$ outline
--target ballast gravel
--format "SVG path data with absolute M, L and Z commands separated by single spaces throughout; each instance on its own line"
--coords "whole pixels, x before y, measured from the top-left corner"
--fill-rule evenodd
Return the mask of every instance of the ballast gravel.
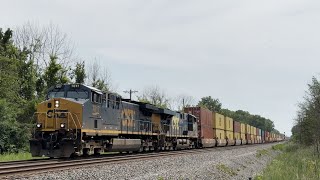
M 257 174 L 261 173 L 266 166 L 279 152 L 270 149 L 274 144 L 263 144 L 261 145 L 252 145 L 242 146 L 241 148 L 224 150 L 221 148 L 212 149 L 212 151 L 208 151 L 195 154 L 189 154 L 165 157 L 161 157 L 156 159 L 131 161 L 126 163 L 112 164 L 100 164 L 79 168 L 49 172 L 23 178 L 19 177 L 19 179 L 72 179 L 108 179 L 112 180 L 119 179 L 141 180 L 180 179 L 186 180 L 197 179 L 245 179 L 254 178 Z

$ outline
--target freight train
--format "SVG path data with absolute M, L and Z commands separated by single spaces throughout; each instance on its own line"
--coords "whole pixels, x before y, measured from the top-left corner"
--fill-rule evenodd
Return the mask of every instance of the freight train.
M 279 141 L 284 140 L 283 136 L 267 132 L 246 124 L 239 123 L 230 118 L 201 107 L 193 107 L 185 108 L 183 112 L 178 112 L 167 109 L 157 107 L 151 104 L 123 99 L 118 94 L 102 92 L 98 89 L 81 84 L 65 84 L 52 87 L 48 90 L 47 96 L 47 100 L 37 105 L 37 111 L 35 114 L 36 122 L 32 137 L 30 140 L 30 150 L 33 157 L 43 156 L 52 157 L 69 157 L 75 155 L 82 155 L 99 154 L 103 152 L 140 152 L 184 149 L 240 145 Z

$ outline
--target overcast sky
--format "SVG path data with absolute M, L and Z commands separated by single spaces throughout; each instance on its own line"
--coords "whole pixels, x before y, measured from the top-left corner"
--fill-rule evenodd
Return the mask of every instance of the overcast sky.
M 119 92 L 130 88 L 141 91 L 146 86 L 157 85 L 165 90 L 171 96 L 182 94 L 192 95 L 197 99 L 210 95 L 215 98 L 219 98 L 225 108 L 236 110 L 240 109 L 269 118 L 275 122 L 276 129 L 289 134 L 292 126 L 298 101 L 301 101 L 307 86 L 313 76 L 318 76 L 320 71 L 320 53 L 319 49 L 320 35 L 320 1 L 296 0 L 241 1 L 189 0 L 161 0 L 95 1 L 63 0 L 59 1 L 37 0 L 20 1 L 12 0 L 1 0 L 0 21 L 0 27 L 7 28 L 14 28 L 28 22 L 35 22 L 40 25 L 57 24 L 74 42 L 76 46 L 76 53 L 87 61 L 91 61 L 96 57 L 100 60 L 102 65 L 108 67 L 112 73 L 112 78 Z

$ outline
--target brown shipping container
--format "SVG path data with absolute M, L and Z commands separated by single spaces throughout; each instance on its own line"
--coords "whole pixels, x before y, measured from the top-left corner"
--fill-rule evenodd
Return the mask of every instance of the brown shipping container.
M 198 127 L 199 137 L 203 139 L 213 139 L 212 119 L 212 112 L 209 110 L 205 108 L 199 107 L 191 107 L 183 109 L 187 113 L 188 113 L 192 114 L 198 118 L 199 124 L 198 122 Z
M 255 128 L 256 130 L 256 135 L 259 136 L 260 132 L 259 134 L 260 129 L 259 128 Z
M 240 122 L 234 121 L 233 125 L 234 123 L 234 132 L 236 133 L 240 133 L 241 131 L 241 126 Z
M 251 140 L 251 135 L 249 134 L 244 135 L 246 136 L 246 140 Z

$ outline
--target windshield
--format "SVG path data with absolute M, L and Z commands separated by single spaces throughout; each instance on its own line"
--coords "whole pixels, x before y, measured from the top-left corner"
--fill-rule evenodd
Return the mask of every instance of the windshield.
M 49 92 L 48 95 L 48 99 L 62 97 L 64 97 L 64 92 L 63 91 L 60 91 L 56 92 Z
M 84 99 L 88 99 L 89 95 L 88 97 L 88 92 L 83 90 L 75 90 L 73 91 L 68 91 L 67 94 L 67 98 L 75 98 Z
M 77 99 L 89 99 L 89 93 L 86 91 L 80 89 L 78 90 L 73 90 L 67 91 L 67 93 L 65 97 L 65 92 L 63 91 L 57 91 L 49 92 L 48 95 L 48 99 L 55 98 L 63 97 Z

